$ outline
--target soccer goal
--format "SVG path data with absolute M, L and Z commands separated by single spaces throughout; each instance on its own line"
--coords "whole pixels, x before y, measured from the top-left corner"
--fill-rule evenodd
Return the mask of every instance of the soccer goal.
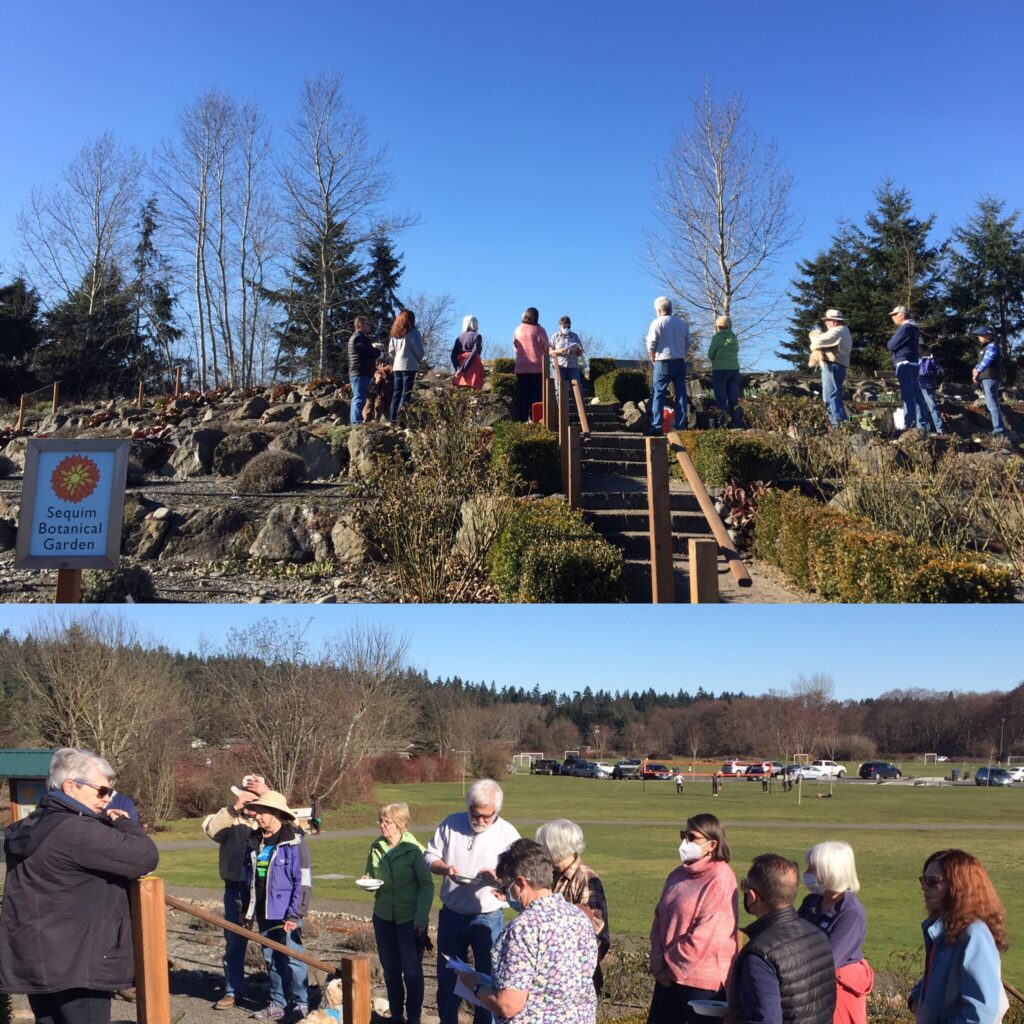
M 524 771 L 528 773 L 534 760 L 541 760 L 545 757 L 543 752 L 526 752 L 514 754 L 512 758 L 512 763 L 515 767 L 517 773 Z
M 923 760 L 924 764 L 934 763 L 938 763 L 938 757 L 937 753 L 933 752 L 923 753 Z
M 1006 762 L 1007 766 L 1024 763 L 1024 755 L 1007 755 Z
M 577 749 L 572 750 L 565 750 L 563 760 L 567 760 L 571 757 L 579 758 L 581 752 Z

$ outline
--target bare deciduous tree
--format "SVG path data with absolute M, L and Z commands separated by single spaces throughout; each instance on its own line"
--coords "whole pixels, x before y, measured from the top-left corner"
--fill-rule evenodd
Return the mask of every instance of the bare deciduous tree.
M 432 295 L 422 292 L 417 292 L 403 296 L 403 307 L 412 310 L 416 316 L 416 325 L 423 339 L 425 355 L 423 360 L 433 369 L 441 369 L 448 366 L 451 343 L 459 333 L 454 327 L 455 298 L 447 293 Z
M 743 100 L 734 93 L 719 104 L 714 97 L 711 82 L 707 81 L 702 95 L 694 102 L 692 124 L 678 130 L 669 156 L 657 167 L 655 204 L 660 226 L 647 242 L 647 255 L 652 271 L 669 292 L 681 298 L 683 307 L 708 324 L 718 315 L 729 314 L 737 324 L 738 332 L 748 342 L 765 333 L 776 323 L 785 288 L 772 293 L 768 278 L 777 259 L 796 239 L 800 230 L 790 209 L 791 175 L 784 169 L 774 144 L 764 142 L 746 125 Z

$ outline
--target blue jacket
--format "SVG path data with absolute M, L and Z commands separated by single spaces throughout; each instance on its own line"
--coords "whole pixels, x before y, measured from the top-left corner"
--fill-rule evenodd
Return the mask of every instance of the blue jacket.
M 906 319 L 897 329 L 887 343 L 887 348 L 892 354 L 894 367 L 905 360 L 916 364 L 919 360 L 920 347 L 919 342 L 919 329 L 915 322 Z
M 953 945 L 946 942 L 942 920 L 929 919 L 923 922 L 926 964 L 931 963 L 931 967 L 910 993 L 909 1001 L 919 1024 L 993 1024 L 999 1015 L 1002 990 L 1000 956 L 988 927 L 981 920 L 972 922 Z
M 262 833 L 256 829 L 249 838 L 245 863 L 245 882 L 249 892 L 249 901 L 245 916 L 250 919 L 260 917 L 268 921 L 289 920 L 296 921 L 304 917 L 309 908 L 311 892 L 311 865 L 308 848 L 304 833 L 286 822 L 282 827 L 279 840 L 272 850 L 267 874 L 266 899 L 263 907 L 257 908 L 256 864 Z

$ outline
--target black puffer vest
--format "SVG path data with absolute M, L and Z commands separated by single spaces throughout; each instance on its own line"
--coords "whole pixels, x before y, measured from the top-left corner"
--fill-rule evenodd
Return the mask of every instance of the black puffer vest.
M 992 363 L 983 370 L 979 372 L 978 379 L 988 379 L 1001 380 L 1001 349 L 998 343 L 996 343 L 996 353 Z
M 836 983 L 834 963 L 828 940 L 820 931 L 800 918 L 791 906 L 773 911 L 744 930 L 750 939 L 739 953 L 733 967 L 729 991 L 729 1019 L 742 1022 L 747 1019 L 740 1001 L 738 979 L 742 976 L 746 957 L 759 956 L 772 967 L 779 979 L 783 1024 L 831 1024 L 836 1000 Z

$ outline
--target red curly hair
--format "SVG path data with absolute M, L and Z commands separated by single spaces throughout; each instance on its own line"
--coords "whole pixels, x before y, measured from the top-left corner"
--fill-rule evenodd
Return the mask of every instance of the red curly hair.
M 973 921 L 979 920 L 986 924 L 1000 953 L 1007 949 L 1005 909 L 984 867 L 974 855 L 959 849 L 948 849 L 935 852 L 925 861 L 924 868 L 938 861 L 948 888 L 940 909 L 947 942 L 953 944 Z
M 401 338 L 406 336 L 409 330 L 415 326 L 415 314 L 409 310 L 402 310 L 395 319 L 390 331 L 390 337 L 395 338 Z

